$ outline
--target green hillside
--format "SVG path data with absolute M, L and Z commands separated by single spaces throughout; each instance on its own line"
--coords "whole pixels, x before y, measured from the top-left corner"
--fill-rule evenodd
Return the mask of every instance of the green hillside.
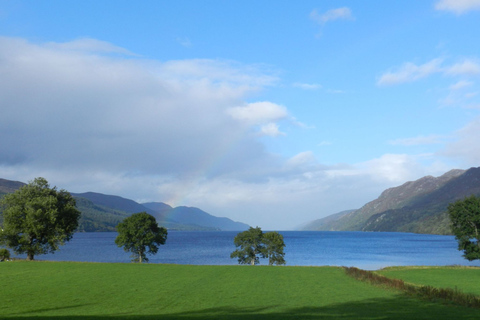
M 172 230 L 195 231 L 243 230 L 248 229 L 248 225 L 233 221 L 227 218 L 215 217 L 197 208 L 181 207 L 173 208 L 166 204 L 159 202 L 140 204 L 132 200 L 113 195 L 108 195 L 92 192 L 87 192 L 83 193 L 71 193 L 76 200 L 77 207 L 81 213 L 78 230 L 80 232 L 84 232 L 115 231 L 116 225 L 131 214 L 139 212 L 146 212 L 154 216 L 157 220 L 158 224 Z M 0 197 L 5 194 L 13 192 L 25 184 L 21 182 L 0 179 Z M 0 224 L 2 221 L 2 215 L 0 215 Z
M 170 223 L 174 222 L 186 225 L 197 226 L 202 226 L 210 228 L 213 230 L 232 231 L 243 231 L 248 229 L 249 225 L 240 222 L 236 222 L 228 218 L 213 216 L 198 208 L 192 207 L 181 206 L 173 208 L 170 206 L 163 203 L 153 202 L 149 203 L 143 203 L 142 205 L 156 212 L 154 215 L 158 221 L 163 221 L 166 223 Z
M 129 216 L 129 214 L 123 211 L 118 211 L 111 208 L 105 207 L 100 206 L 95 204 L 91 201 L 85 198 L 75 197 L 78 210 L 82 213 L 79 221 L 79 225 L 78 232 L 116 231 L 115 230 L 116 225 L 124 219 L 124 218 Z
M 429 176 L 413 181 L 408 182 L 398 187 L 387 189 L 375 200 L 368 203 L 358 210 L 334 215 L 314 221 L 305 226 L 303 230 L 355 231 L 411 232 L 416 233 L 441 234 L 450 234 L 450 223 L 446 212 L 448 204 L 471 195 L 480 195 L 480 168 L 472 168 L 466 171 L 460 170 L 452 170 L 437 178 Z

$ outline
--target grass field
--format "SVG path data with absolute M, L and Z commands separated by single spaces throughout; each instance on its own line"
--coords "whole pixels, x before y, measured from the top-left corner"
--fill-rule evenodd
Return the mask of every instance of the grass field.
M 480 319 L 480 310 L 429 302 L 406 296 L 396 291 L 379 288 L 346 276 L 342 268 L 326 267 L 210 266 L 187 266 L 183 265 L 80 263 L 58 262 L 32 262 L 19 261 L 0 263 L 0 318 L 17 319 L 33 318 L 38 319 L 275 319 L 463 319 Z
M 400 279 L 413 284 L 423 285 L 427 285 L 435 287 L 458 289 L 466 293 L 471 293 L 480 296 L 480 269 L 476 268 L 460 267 L 396 267 L 382 270 L 378 273 L 387 277 L 396 279 Z

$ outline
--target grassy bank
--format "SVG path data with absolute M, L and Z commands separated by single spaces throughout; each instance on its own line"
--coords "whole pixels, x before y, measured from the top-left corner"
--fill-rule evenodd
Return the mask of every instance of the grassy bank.
M 396 291 L 375 287 L 347 276 L 342 268 L 321 267 L 214 266 L 152 265 L 51 262 L 18 262 L 0 263 L 0 317 L 12 319 L 30 318 L 43 319 L 275 319 L 457 319 L 480 319 L 480 310 L 428 302 L 406 296 Z
M 462 267 L 396 267 L 394 268 L 389 268 L 379 271 L 378 273 L 390 278 L 403 280 L 403 281 L 419 285 L 430 286 L 440 288 L 445 288 L 458 289 L 466 293 L 471 293 L 480 296 L 480 268 Z

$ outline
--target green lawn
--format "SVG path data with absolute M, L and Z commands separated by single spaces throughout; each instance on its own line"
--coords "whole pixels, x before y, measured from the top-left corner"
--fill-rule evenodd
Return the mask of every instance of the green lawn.
M 410 283 L 422 285 L 427 285 L 439 288 L 447 288 L 458 289 L 465 293 L 471 293 L 480 296 L 480 268 L 456 267 L 396 267 L 394 268 L 389 268 L 379 271 L 378 273 L 390 278 L 400 279 Z
M 19 261 L 0 263 L 0 318 L 17 319 L 33 318 L 38 319 L 263 319 L 449 319 L 480 319 L 480 310 L 428 302 L 409 297 L 395 291 L 375 287 L 346 276 L 342 268 L 326 267 L 212 266 L 189 266 L 181 265 L 80 263 L 58 262 L 32 262 Z

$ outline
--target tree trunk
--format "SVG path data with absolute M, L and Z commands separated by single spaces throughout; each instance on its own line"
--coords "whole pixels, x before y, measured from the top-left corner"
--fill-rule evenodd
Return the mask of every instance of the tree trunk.
M 139 253 L 139 262 L 141 265 L 142 261 L 142 254 L 144 253 L 140 252 Z
M 255 259 L 254 257 L 251 261 L 251 265 L 254 266 L 255 264 Z
M 34 250 L 31 249 L 32 248 L 34 244 L 34 240 L 32 235 L 28 235 L 29 243 L 30 245 L 30 250 L 27 249 L 27 261 L 33 261 L 34 259 Z

